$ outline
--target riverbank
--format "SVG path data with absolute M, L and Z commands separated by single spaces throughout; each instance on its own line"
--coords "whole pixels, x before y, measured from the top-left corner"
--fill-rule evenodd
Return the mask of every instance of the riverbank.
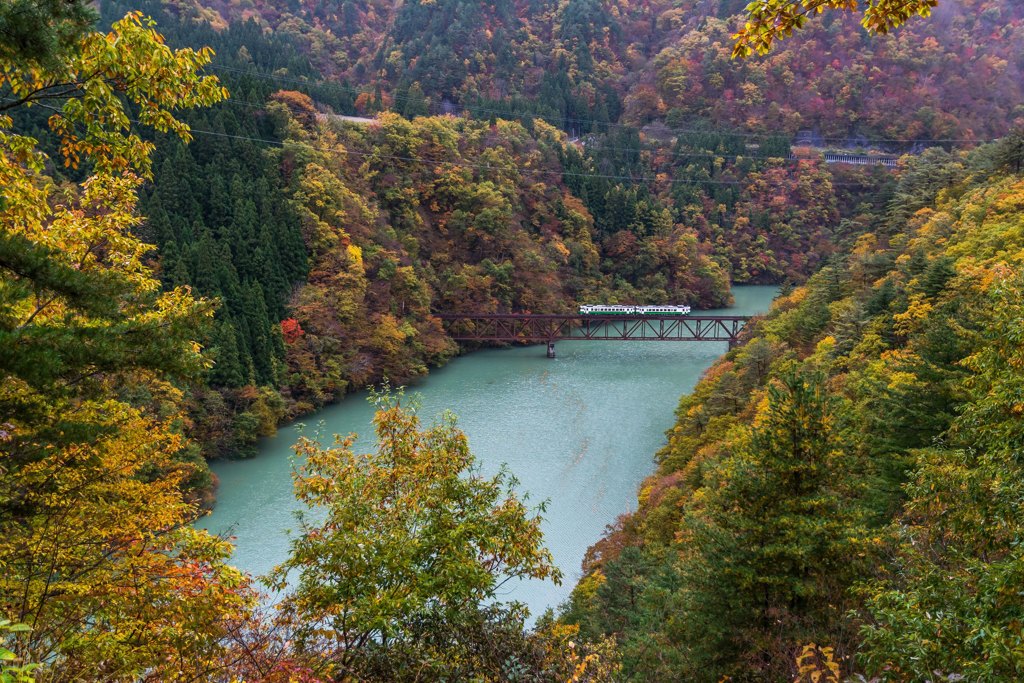
M 412 390 L 422 395 L 421 415 L 426 422 L 448 408 L 455 412 L 485 475 L 506 463 L 521 481 L 520 490 L 529 493 L 532 503 L 549 500 L 544 527 L 546 541 L 566 579 L 562 587 L 535 581 L 512 587 L 504 598 L 523 600 L 535 614 L 565 598 L 577 578 L 584 551 L 617 516 L 634 508 L 637 485 L 654 469 L 653 454 L 664 442 L 663 432 L 671 426 L 678 397 L 692 388 L 701 374 L 726 350 L 726 343 L 644 342 L 583 342 L 560 342 L 557 360 L 546 359 L 544 346 L 483 350 L 459 357 L 417 383 Z M 263 574 L 288 554 L 287 529 L 295 527 L 293 512 L 298 507 L 291 494 L 291 447 L 297 437 L 294 424 L 262 442 L 255 459 L 211 463 L 221 482 L 218 506 L 198 525 L 236 537 L 235 565 L 254 574 Z M 370 434 L 371 407 L 358 392 L 304 420 L 305 432 Z M 777 290 L 773 287 L 736 287 L 736 306 L 709 313 L 750 315 L 765 311 Z M 370 440 L 361 436 L 355 448 L 365 450 L 373 447 Z

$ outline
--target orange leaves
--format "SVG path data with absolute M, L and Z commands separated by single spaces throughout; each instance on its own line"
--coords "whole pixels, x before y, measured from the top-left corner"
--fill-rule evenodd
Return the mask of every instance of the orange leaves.
M 361 115 L 372 113 L 373 98 L 371 94 L 366 92 L 361 92 L 357 97 L 354 104 L 355 110 Z
M 230 550 L 228 544 L 185 526 L 195 512 L 182 498 L 179 486 L 191 469 L 173 458 L 183 444 L 168 420 L 158 420 L 115 400 L 80 404 L 75 418 L 101 430 L 102 436 L 90 443 L 55 445 L 42 451 L 30 465 L 2 472 L 0 487 L 6 496 L 14 485 L 31 516 L 23 517 L 17 533 L 0 536 L 0 560 L 6 568 L 0 580 L 0 595 L 20 595 L 18 609 L 29 612 L 37 627 L 50 633 L 49 640 L 25 642 L 27 658 L 45 662 L 51 674 L 70 670 L 76 677 L 117 679 L 147 669 L 201 670 L 217 658 L 226 620 L 238 617 L 252 607 L 252 595 L 240 574 L 224 564 Z M 63 643 L 72 638 L 76 644 L 73 650 L 63 650 Z M 188 664 L 175 663 L 182 655 L 191 660 Z M 5 611 L 16 607 L 4 602 Z
M 296 118 L 303 126 L 312 127 L 315 123 L 317 113 L 313 102 L 311 98 L 303 93 L 295 91 L 289 91 L 281 90 L 271 96 L 272 100 L 283 104 L 287 106 L 292 116 Z
M 293 318 L 288 318 L 281 321 L 280 325 L 283 337 L 287 344 L 293 344 L 297 342 L 303 337 L 305 333 L 298 321 Z

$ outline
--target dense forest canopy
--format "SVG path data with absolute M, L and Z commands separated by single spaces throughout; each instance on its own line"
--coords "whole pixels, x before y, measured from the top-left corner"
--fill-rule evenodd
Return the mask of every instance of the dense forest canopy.
M 1008 593 L 1018 584 L 1020 515 L 1016 456 L 1022 436 L 1019 399 L 1022 270 L 1020 144 L 1018 137 L 965 155 L 924 154 L 908 171 L 880 231 L 861 234 L 853 248 L 778 302 L 741 349 L 728 353 L 680 405 L 657 471 L 641 488 L 639 512 L 624 517 L 591 552 L 584 577 L 562 617 L 594 637 L 614 634 L 622 649 L 626 679 L 777 680 L 799 676 L 794 660 L 803 645 L 828 643 L 831 652 L 807 651 L 808 671 L 827 672 L 829 662 L 885 680 L 1015 680 L 1024 670 L 1018 639 L 1022 604 Z M 936 184 L 920 182 L 927 175 L 943 178 Z
M 480 116 L 538 116 L 569 131 L 586 132 L 623 121 L 637 125 L 659 120 L 673 127 L 689 127 L 703 120 L 747 131 L 793 135 L 803 128 L 844 140 L 986 140 L 1007 133 L 1021 116 L 1022 11 L 1018 3 L 978 0 L 941 3 L 927 20 L 914 19 L 887 35 L 871 35 L 852 13 L 832 11 L 812 16 L 792 38 L 777 45 L 767 56 L 733 60 L 734 34 L 745 25 L 744 3 L 733 0 L 570 0 L 502 0 L 485 4 L 463 0 L 287 3 L 174 0 L 180 17 L 214 26 L 245 20 L 256 21 L 293 41 L 328 79 L 342 82 L 358 98 L 360 111 L 371 112 L 386 107 L 403 114 L 469 110 Z M 895 16 L 932 6 L 931 0 L 911 3 L 871 3 L 866 14 L 880 18 L 867 26 L 876 31 Z M 787 2 L 760 3 L 763 24 L 772 12 L 791 13 L 797 6 L 837 4 Z
M 627 681 L 932 680 L 1006 681 L 1024 677 L 1020 640 L 1022 385 L 1024 7 L 1002 0 L 884 2 L 688 0 L 287 0 L 105 0 L 99 3 L 14 0 L 0 8 L 0 617 L 0 680 L 348 680 Z M 507 578 L 560 576 L 540 536 L 540 513 L 524 504 L 508 471 L 484 478 L 454 417 L 424 427 L 402 391 L 375 393 L 378 446 L 366 456 L 307 437 L 298 443 L 295 496 L 309 507 L 284 563 L 261 583 L 229 566 L 230 543 L 189 526 L 214 497 L 208 459 L 253 455 L 258 438 L 367 384 L 410 382 L 459 353 L 438 312 L 572 312 L 581 301 L 728 306 L 733 283 L 776 283 L 785 294 L 683 399 L 634 514 L 625 515 L 592 547 L 570 601 L 530 625 L 523 606 L 496 601 Z M 831 164 L 824 152 L 845 153 L 863 164 Z

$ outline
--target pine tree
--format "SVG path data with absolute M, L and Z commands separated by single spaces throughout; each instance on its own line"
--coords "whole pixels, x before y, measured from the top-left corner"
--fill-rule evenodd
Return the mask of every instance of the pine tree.
M 1024 128 L 1018 128 L 997 143 L 996 150 L 996 162 L 1003 170 L 1015 174 L 1021 174 L 1024 170 Z
M 255 377 L 258 382 L 266 384 L 272 382 L 274 376 L 273 369 L 273 349 L 270 330 L 270 323 L 262 287 L 257 281 L 249 280 L 242 284 L 242 308 L 247 324 L 249 337 L 247 344 L 255 371 Z
M 210 386 L 235 388 L 244 385 L 246 378 L 240 362 L 239 351 L 236 340 L 236 331 L 228 322 L 219 321 L 215 324 L 211 338 L 211 353 L 214 363 L 209 375 Z
M 10 0 L 0 7 L 0 59 L 22 65 L 41 65 L 48 68 L 53 68 L 60 64 L 62 54 L 66 53 L 96 21 L 97 15 L 86 0 Z
M 797 648 L 807 642 L 845 642 L 838 637 L 849 602 L 845 592 L 862 567 L 857 563 L 865 533 L 860 513 L 850 498 L 856 475 L 833 432 L 832 405 L 822 376 L 793 372 L 769 387 L 768 399 L 746 441 L 711 474 L 706 500 L 694 505 L 685 518 L 681 538 L 683 558 L 682 640 L 691 644 L 689 680 L 716 681 L 727 674 L 741 678 L 759 675 L 770 681 L 786 677 Z

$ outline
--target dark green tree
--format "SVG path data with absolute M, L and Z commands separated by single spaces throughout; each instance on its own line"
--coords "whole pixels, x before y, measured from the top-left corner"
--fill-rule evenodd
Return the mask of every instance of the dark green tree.
M 1018 128 L 997 143 L 996 150 L 996 162 L 1002 169 L 1015 174 L 1021 174 L 1024 169 L 1024 128 Z
M 792 371 L 768 387 L 768 400 L 747 439 L 709 474 L 705 500 L 692 504 L 684 519 L 681 534 L 683 583 L 677 636 L 686 646 L 685 680 L 718 681 L 724 676 L 769 681 L 791 678 L 790 667 L 800 646 L 808 642 L 847 642 L 843 635 L 845 611 L 851 604 L 846 592 L 861 570 L 866 532 L 858 507 L 852 503 L 858 477 L 834 430 L 834 406 L 822 375 Z
M 0 7 L 0 59 L 24 66 L 39 65 L 49 68 L 56 67 L 60 58 L 95 22 L 97 17 L 88 0 L 6 0 Z M 0 104 L 0 110 L 7 108 Z

